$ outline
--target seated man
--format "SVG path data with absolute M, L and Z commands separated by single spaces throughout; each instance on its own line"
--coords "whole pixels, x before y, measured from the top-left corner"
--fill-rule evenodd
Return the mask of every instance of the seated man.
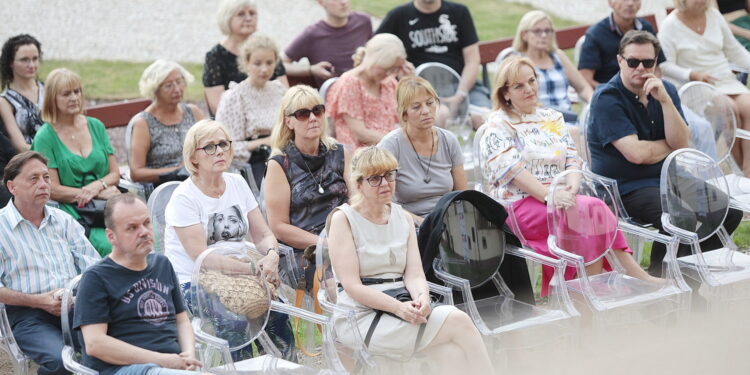
M 13 198 L 0 212 L 0 253 L 3 259 L 0 263 L 0 303 L 5 304 L 13 334 L 21 350 L 40 366 L 37 374 L 68 374 L 63 365 L 61 355 L 63 344 L 60 321 L 61 305 L 61 291 L 72 278 L 99 260 L 99 255 L 86 238 L 83 227 L 65 212 L 45 205 L 49 201 L 51 187 L 47 159 L 36 151 L 25 151 L 13 157 L 5 167 L 3 182 Z
M 160 254 L 151 253 L 154 237 L 147 206 L 133 194 L 122 194 L 109 199 L 104 212 L 107 239 L 113 244 L 111 255 L 85 272 L 79 286 L 74 313 L 73 328 L 81 331 L 85 350 L 83 354 L 84 365 L 105 374 L 125 375 L 130 374 L 195 374 L 201 363 L 195 359 L 195 349 L 193 331 L 182 298 L 177 278 L 168 259 Z
M 325 18 L 309 26 L 291 42 L 281 55 L 288 76 L 299 77 L 313 77 L 318 87 L 329 78 L 339 76 L 353 67 L 352 56 L 358 47 L 363 46 L 371 37 L 373 33 L 370 17 L 363 13 L 351 11 L 349 0 L 316 0 L 325 9 Z M 310 65 L 306 66 L 291 63 L 307 57 Z
M 621 40 L 617 60 L 620 72 L 596 91 L 592 99 L 587 140 L 591 155 L 591 167 L 593 172 L 617 180 L 619 189 L 625 209 L 635 220 L 651 224 L 664 233 L 661 220 L 662 210 L 659 186 L 663 161 L 672 151 L 689 146 L 690 132 L 683 118 L 679 98 L 673 85 L 655 77 L 655 62 L 659 52 L 659 41 L 654 35 L 646 31 L 629 31 Z M 662 262 L 666 252 L 664 244 L 655 242 L 652 249 L 649 271 L 652 275 L 661 276 Z M 727 232 L 732 233 L 742 218 L 742 213 L 731 208 L 723 224 Z M 717 234 L 701 243 L 704 251 L 718 248 L 722 246 Z M 690 246 L 680 245 L 678 256 L 691 255 Z

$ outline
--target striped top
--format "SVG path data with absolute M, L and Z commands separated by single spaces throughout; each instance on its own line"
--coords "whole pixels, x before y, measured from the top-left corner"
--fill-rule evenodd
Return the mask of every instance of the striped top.
M 550 56 L 553 61 L 554 66 L 547 69 L 543 69 L 535 66 L 538 82 L 538 100 L 546 107 L 551 107 L 563 111 L 572 111 L 571 103 L 568 97 L 568 92 L 569 82 L 565 74 L 563 66 L 556 53 L 552 52 Z
M 0 209 L 0 287 L 6 287 L 19 292 L 33 294 L 43 293 L 65 287 L 66 283 L 81 271 L 99 261 L 100 256 L 86 238 L 84 228 L 69 215 L 59 209 L 45 206 L 45 216 L 38 228 L 29 221 L 23 218 L 11 200 L 4 208 Z
M 480 158 L 485 161 L 482 166 L 482 170 L 484 185 L 482 191 L 504 205 L 508 205 L 529 195 L 510 182 L 524 169 L 528 171 L 544 185 L 549 185 L 555 177 L 566 169 L 580 166 L 574 143 L 565 124 L 561 113 L 551 109 L 537 108 L 535 113 L 522 116 L 520 120 L 511 120 L 503 110 L 492 112 L 486 122 L 487 128 L 480 141 Z

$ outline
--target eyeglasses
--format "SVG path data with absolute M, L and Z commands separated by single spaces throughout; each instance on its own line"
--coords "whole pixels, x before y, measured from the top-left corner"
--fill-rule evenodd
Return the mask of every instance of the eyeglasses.
M 541 37 L 546 35 L 550 35 L 554 34 L 554 29 L 550 28 L 546 28 L 542 29 L 533 29 L 527 30 L 531 32 L 536 36 Z
M 319 117 L 325 113 L 325 107 L 323 104 L 316 105 L 310 109 L 305 108 L 296 110 L 291 114 L 286 117 L 295 117 L 299 121 L 304 121 L 309 119 L 311 113 L 318 117 Z
M 382 175 L 374 175 L 366 178 L 366 180 L 371 187 L 377 187 L 381 185 L 383 178 L 388 182 L 393 182 L 397 175 L 397 169 L 393 170 L 389 171 Z
M 196 148 L 196 150 L 202 150 L 208 155 L 213 155 L 217 152 L 217 148 L 219 148 L 224 152 L 228 151 L 231 146 L 232 142 L 233 141 L 225 141 L 223 140 L 216 144 L 210 143 L 203 147 Z
M 182 78 L 176 80 L 162 83 L 161 87 L 168 91 L 172 91 L 177 88 L 181 88 L 185 86 L 186 85 L 186 81 Z
M 625 58 L 625 56 L 621 55 L 620 55 L 626 62 L 628 67 L 631 68 L 636 68 L 642 63 L 645 69 L 646 68 L 651 68 L 655 65 L 656 61 L 656 59 L 643 59 L 629 58 Z

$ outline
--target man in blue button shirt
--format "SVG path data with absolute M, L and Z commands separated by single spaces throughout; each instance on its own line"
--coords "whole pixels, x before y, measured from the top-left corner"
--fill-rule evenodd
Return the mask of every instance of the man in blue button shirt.
M 662 212 L 659 187 L 661 169 L 664 160 L 672 151 L 689 146 L 690 132 L 684 120 L 680 106 L 680 101 L 674 86 L 655 76 L 656 59 L 659 52 L 659 40 L 648 31 L 630 31 L 623 36 L 616 59 L 620 72 L 599 88 L 592 98 L 590 124 L 587 135 L 592 160 L 591 167 L 593 172 L 617 180 L 619 189 L 626 211 L 636 220 L 651 224 L 663 231 L 661 220 Z M 659 275 L 665 250 L 664 244 L 655 243 L 652 249 L 650 273 Z M 742 216 L 739 211 L 730 210 L 724 225 L 729 234 L 737 227 Z M 702 243 L 703 250 L 715 249 L 721 247 L 719 238 L 715 235 Z M 678 256 L 690 254 L 689 246 L 681 245 Z

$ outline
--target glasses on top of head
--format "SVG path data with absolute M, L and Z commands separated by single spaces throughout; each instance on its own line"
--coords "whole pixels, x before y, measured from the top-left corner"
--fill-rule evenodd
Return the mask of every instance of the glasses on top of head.
M 232 142 L 233 141 L 227 141 L 223 140 L 216 144 L 210 143 L 203 147 L 199 147 L 195 149 L 198 150 L 202 150 L 208 155 L 214 155 L 216 152 L 218 147 L 219 148 L 224 152 L 228 151 L 231 146 Z
M 318 117 L 319 117 L 325 113 L 325 105 L 319 104 L 314 106 L 310 109 L 305 108 L 299 109 L 286 116 L 289 117 L 295 117 L 299 121 L 303 121 L 309 119 L 311 113 Z
M 377 187 L 381 185 L 383 178 L 388 182 L 393 182 L 397 175 L 398 169 L 393 170 L 389 171 L 382 175 L 375 175 L 365 178 L 368 183 L 371 187 Z
M 554 34 L 554 29 L 550 28 L 545 28 L 541 29 L 532 29 L 528 30 L 536 36 L 540 37 Z
M 628 58 L 624 57 L 626 56 L 620 55 L 626 62 L 628 67 L 631 68 L 636 68 L 642 63 L 645 69 L 646 68 L 651 68 L 655 65 L 656 61 L 656 59 L 644 59 Z

